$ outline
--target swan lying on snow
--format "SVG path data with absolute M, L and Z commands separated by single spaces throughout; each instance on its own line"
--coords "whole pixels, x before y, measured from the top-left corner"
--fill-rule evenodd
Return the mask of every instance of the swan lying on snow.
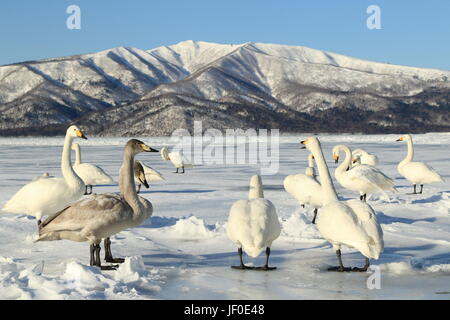
M 149 186 L 145 176 L 144 169 L 140 161 L 135 161 L 134 164 L 134 171 L 133 169 L 134 176 L 134 180 L 136 184 L 138 184 L 137 194 L 138 193 L 140 192 L 141 185 L 144 185 L 148 190 Z
M 417 194 L 416 189 L 416 185 L 420 183 L 420 190 L 419 194 L 422 194 L 424 184 L 429 184 L 439 182 L 444 182 L 443 178 L 432 168 L 426 164 L 422 162 L 413 162 L 414 150 L 413 143 L 411 135 L 407 134 L 400 137 L 397 141 L 406 141 L 408 149 L 407 155 L 404 160 L 399 163 L 397 168 L 399 173 L 409 181 L 413 184 L 414 189 L 413 194 Z
M 35 216 L 38 221 L 38 226 L 41 222 L 41 218 L 46 215 L 51 216 L 55 214 L 80 198 L 85 193 L 85 185 L 81 178 L 75 173 L 72 167 L 70 157 L 70 152 L 73 139 L 78 138 L 87 139 L 77 126 L 70 126 L 67 130 L 61 160 L 61 167 L 63 178 L 42 177 L 35 179 L 21 188 L 5 205 L 2 210 L 10 213 L 25 214 Z
M 35 241 L 50 241 L 63 239 L 90 243 L 90 264 L 107 270 L 116 268 L 111 266 L 101 266 L 100 255 L 100 241 L 105 238 L 105 261 L 110 262 L 123 262 L 123 259 L 113 259 L 111 251 L 109 237 L 129 228 L 137 226 L 141 224 L 152 215 L 153 209 L 152 204 L 147 200 L 138 196 L 135 190 L 133 168 L 135 155 L 141 152 L 158 152 L 137 139 L 133 139 L 128 141 L 125 147 L 122 165 L 119 176 L 120 195 L 114 194 L 94 194 L 73 204 L 61 211 L 54 217 L 43 222 L 39 231 L 39 238 Z
M 141 170 L 143 174 L 146 181 L 146 182 L 151 181 L 160 181 L 165 180 L 161 174 L 157 171 L 146 165 L 142 162 L 137 160 L 135 162 L 135 182 L 138 186 L 137 193 L 139 193 L 141 188 L 142 183 L 143 184 L 141 179 L 139 179 L 137 174 L 139 174 Z M 145 186 L 147 188 L 149 188 L 148 182 Z
M 83 163 L 81 160 L 81 152 L 80 147 L 78 143 L 74 143 L 72 146 L 72 150 L 74 150 L 76 154 L 76 160 L 73 168 L 76 174 L 82 179 L 86 186 L 85 194 L 92 194 L 92 186 L 97 185 L 105 184 L 109 184 L 114 182 L 111 176 L 110 176 L 101 168 L 95 165 L 87 163 Z
M 361 157 L 360 158 L 360 164 L 364 164 L 369 165 L 376 167 L 378 165 L 379 161 L 377 156 L 369 153 L 364 150 L 359 148 L 352 151 L 352 155 L 353 161 L 355 161 L 357 156 Z
M 383 173 L 378 169 L 370 165 L 361 164 L 350 168 L 352 160 L 352 155 L 350 149 L 344 145 L 338 145 L 333 148 L 333 157 L 337 164 L 339 158 L 339 154 L 342 150 L 346 156 L 342 164 L 335 169 L 335 176 L 339 183 L 346 189 L 360 193 L 360 200 L 365 201 L 367 194 L 370 194 L 380 192 L 384 194 L 386 198 L 390 198 L 386 195 L 385 190 L 396 191 L 394 185 L 394 181 Z
M 244 265 L 242 256 L 244 250 L 250 257 L 257 257 L 265 247 L 266 249 L 266 262 L 264 266 L 256 269 L 261 270 L 273 270 L 277 267 L 269 267 L 268 264 L 272 242 L 280 236 L 281 228 L 276 212 L 275 206 L 268 200 L 264 198 L 261 177 L 256 175 L 251 177 L 249 195 L 248 200 L 240 200 L 234 203 L 231 207 L 227 226 L 227 235 L 238 247 L 238 251 L 240 259 L 240 266 L 232 267 L 239 269 L 255 269 Z
M 317 227 L 320 233 L 325 239 L 331 243 L 336 252 L 340 266 L 329 268 L 330 271 L 366 271 L 369 266 L 369 259 L 378 259 L 384 248 L 383 235 L 382 229 L 378 222 L 374 211 L 371 206 L 364 202 L 358 200 L 340 201 L 337 195 L 326 163 L 324 158 L 319 140 L 315 137 L 311 137 L 301 142 L 313 154 L 316 161 L 321 182 L 322 190 L 321 194 L 323 198 L 324 204 L 319 210 L 317 222 Z M 343 245 L 357 249 L 365 256 L 365 266 L 361 268 L 345 268 L 342 262 L 341 255 L 341 246 Z
M 300 174 L 290 175 L 285 178 L 283 183 L 285 190 L 293 196 L 302 206 L 309 205 L 314 207 L 314 215 L 312 223 L 315 224 L 317 214 L 317 210 L 321 207 L 323 203 L 321 193 L 321 186 L 315 177 L 314 162 L 314 158 L 311 153 L 308 157 L 309 161 L 309 167 L 305 169 L 305 174 Z
M 167 148 L 163 147 L 161 150 L 161 155 L 162 159 L 168 161 L 169 161 L 169 159 L 176 168 L 176 172 L 174 173 L 178 173 L 179 168 L 183 168 L 181 173 L 185 173 L 185 168 L 192 168 L 193 166 L 194 165 L 188 163 L 187 159 L 184 156 L 182 152 L 169 152 Z

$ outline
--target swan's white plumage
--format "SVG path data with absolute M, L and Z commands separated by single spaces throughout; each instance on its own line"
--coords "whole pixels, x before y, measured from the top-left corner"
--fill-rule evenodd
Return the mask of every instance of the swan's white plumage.
M 310 205 L 315 208 L 321 207 L 323 203 L 323 199 L 321 193 L 322 191 L 320 183 L 315 179 L 307 175 L 303 174 L 298 174 L 294 175 L 290 175 L 285 178 L 283 183 L 285 190 L 289 193 L 302 205 Z
M 272 202 L 263 198 L 261 181 L 259 176 L 253 176 L 251 180 L 249 198 L 248 200 L 240 200 L 234 203 L 231 208 L 227 225 L 227 235 L 236 245 L 244 250 L 249 256 L 254 257 L 258 256 L 265 247 L 271 247 L 273 241 L 277 239 L 281 232 L 281 227 L 277 216 L 276 209 Z
M 360 163 L 363 164 L 370 165 L 376 167 L 379 163 L 378 157 L 375 155 L 369 153 L 362 149 L 356 149 L 352 151 L 352 156 L 353 160 L 355 160 L 357 155 L 358 156 L 360 157 Z
M 415 184 L 428 184 L 432 183 L 443 182 L 443 179 L 433 168 L 422 162 L 417 162 L 413 161 L 414 153 L 414 148 L 412 139 L 411 135 L 405 135 L 399 138 L 398 141 L 407 141 L 408 151 L 407 156 L 399 164 L 397 168 L 399 173 L 412 183 Z
M 374 211 L 371 206 L 358 200 L 340 201 L 337 196 L 328 168 L 323 155 L 319 140 L 315 137 L 311 137 L 302 142 L 313 154 L 317 164 L 319 174 L 322 184 L 322 196 L 325 204 L 320 208 L 317 221 L 317 227 L 322 236 L 333 245 L 335 250 L 340 250 L 341 246 L 344 245 L 355 248 L 368 258 L 378 259 L 381 253 L 384 249 L 383 234 L 381 227 L 378 222 Z
M 72 148 L 76 153 L 76 160 L 73 168 L 75 172 L 83 181 L 87 185 L 93 186 L 97 185 L 113 183 L 114 182 L 113 178 L 109 175 L 101 168 L 95 165 L 88 163 L 81 162 L 81 153 L 80 146 L 76 143 L 72 144 Z
M 70 150 L 73 139 L 77 137 L 85 137 L 76 126 L 70 126 L 67 130 L 62 154 L 61 167 L 64 178 L 59 178 L 43 177 L 35 179 L 18 190 L 2 209 L 5 212 L 30 215 L 34 216 L 38 219 L 46 215 L 51 216 L 55 214 L 80 198 L 85 193 L 85 185 L 81 179 L 74 173 L 70 160 Z
M 175 167 L 176 168 L 191 168 L 193 167 L 184 156 L 182 152 L 179 151 L 175 152 L 169 152 L 167 148 L 163 147 L 160 152 L 161 152 L 161 155 L 162 159 L 167 161 L 170 160 Z
M 352 158 L 350 149 L 346 146 L 342 145 L 338 145 L 333 148 L 333 157 L 338 160 L 339 151 L 345 151 L 346 157 L 342 164 L 335 169 L 335 176 L 339 183 L 345 188 L 352 191 L 358 192 L 361 194 L 369 194 L 381 192 L 387 197 L 385 191 L 395 191 L 394 181 L 374 166 L 363 164 L 357 165 L 350 168 Z

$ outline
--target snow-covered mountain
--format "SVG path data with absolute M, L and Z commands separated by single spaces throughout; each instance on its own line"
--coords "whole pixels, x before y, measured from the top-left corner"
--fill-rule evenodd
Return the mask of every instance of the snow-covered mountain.
M 19 63 L 0 67 L 0 135 L 17 134 L 57 134 L 70 122 L 76 122 L 85 127 L 89 133 L 101 135 L 134 135 L 138 134 L 165 135 L 180 127 L 192 129 L 193 120 L 203 120 L 203 128 L 279 128 L 284 132 L 326 131 L 339 132 L 450 131 L 450 71 L 408 67 L 367 61 L 304 47 L 256 43 L 228 45 L 203 42 L 185 41 L 175 45 L 162 47 L 146 51 L 135 48 L 120 47 L 90 54 Z

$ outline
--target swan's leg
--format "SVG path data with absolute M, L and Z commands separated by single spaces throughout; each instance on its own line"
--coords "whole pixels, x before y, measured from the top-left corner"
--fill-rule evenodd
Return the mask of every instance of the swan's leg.
M 417 194 L 416 189 L 416 184 L 413 185 L 414 189 L 413 194 Z
M 331 267 L 327 269 L 330 271 L 337 271 L 342 272 L 347 271 L 351 271 L 351 268 L 345 267 L 344 266 L 342 262 L 341 255 L 341 250 L 339 249 L 335 251 L 339 262 L 339 267 Z
M 269 267 L 268 265 L 270 253 L 270 249 L 268 246 L 266 249 L 266 262 L 264 266 L 262 267 L 257 267 L 256 270 L 260 270 L 267 271 L 274 270 L 277 268 L 275 267 Z
M 105 255 L 105 261 L 111 263 L 122 263 L 126 260 L 122 258 L 113 258 L 112 252 L 111 249 L 111 241 L 109 237 L 104 239 Z
M 95 259 L 94 254 L 95 250 L 95 246 L 96 245 L 92 244 L 90 246 L 90 266 L 94 266 L 95 264 Z
M 177 166 L 175 174 L 176 173 L 178 173 L 179 168 Z
M 90 191 L 89 194 L 92 194 L 93 190 L 93 186 L 92 185 L 88 186 L 90 187 Z
M 316 219 L 318 210 L 316 207 L 314 210 L 314 216 L 312 222 L 312 224 L 316 224 Z
M 422 194 L 423 188 L 423 183 L 422 185 L 421 183 L 420 188 L 421 186 L 419 194 Z
M 363 196 L 363 201 L 366 202 L 367 195 L 366 192 Z
M 98 267 L 102 270 L 116 270 L 117 268 L 117 266 L 112 266 L 114 265 L 108 266 L 102 266 L 101 263 L 100 254 L 101 248 L 99 244 L 95 244 L 97 245 L 94 245 L 95 254 L 95 258 L 94 265 Z
M 140 183 L 137 188 L 137 191 L 135 191 L 139 194 L 140 193 L 141 185 Z
M 185 173 L 185 169 L 183 165 L 182 170 L 182 172 L 180 173 L 184 174 Z
M 244 270 L 247 269 L 254 269 L 254 267 L 251 267 L 244 265 L 243 260 L 243 251 L 241 247 L 239 249 L 238 247 L 238 252 L 240 259 L 240 265 L 238 266 L 232 266 L 231 268 Z

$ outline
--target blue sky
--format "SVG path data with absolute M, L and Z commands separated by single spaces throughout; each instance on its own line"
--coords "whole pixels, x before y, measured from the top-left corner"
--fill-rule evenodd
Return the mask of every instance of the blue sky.
M 0 65 L 22 61 L 93 52 L 117 46 L 130 46 L 146 49 L 172 44 L 186 40 L 200 40 L 222 43 L 263 42 L 306 46 L 365 59 L 389 63 L 450 70 L 450 1 L 444 0 L 382 0 L 340 0 L 316 0 L 312 1 L 290 0 L 267 1 L 241 0 L 220 1 L 216 0 L 146 0 L 113 1 L 93 0 L 44 0 L 40 1 L 24 0 L 2 0 L 0 4 Z M 66 7 L 76 3 L 81 9 L 81 30 L 70 30 L 66 28 Z M 381 9 L 381 30 L 369 30 L 366 26 L 367 6 L 377 4 Z

